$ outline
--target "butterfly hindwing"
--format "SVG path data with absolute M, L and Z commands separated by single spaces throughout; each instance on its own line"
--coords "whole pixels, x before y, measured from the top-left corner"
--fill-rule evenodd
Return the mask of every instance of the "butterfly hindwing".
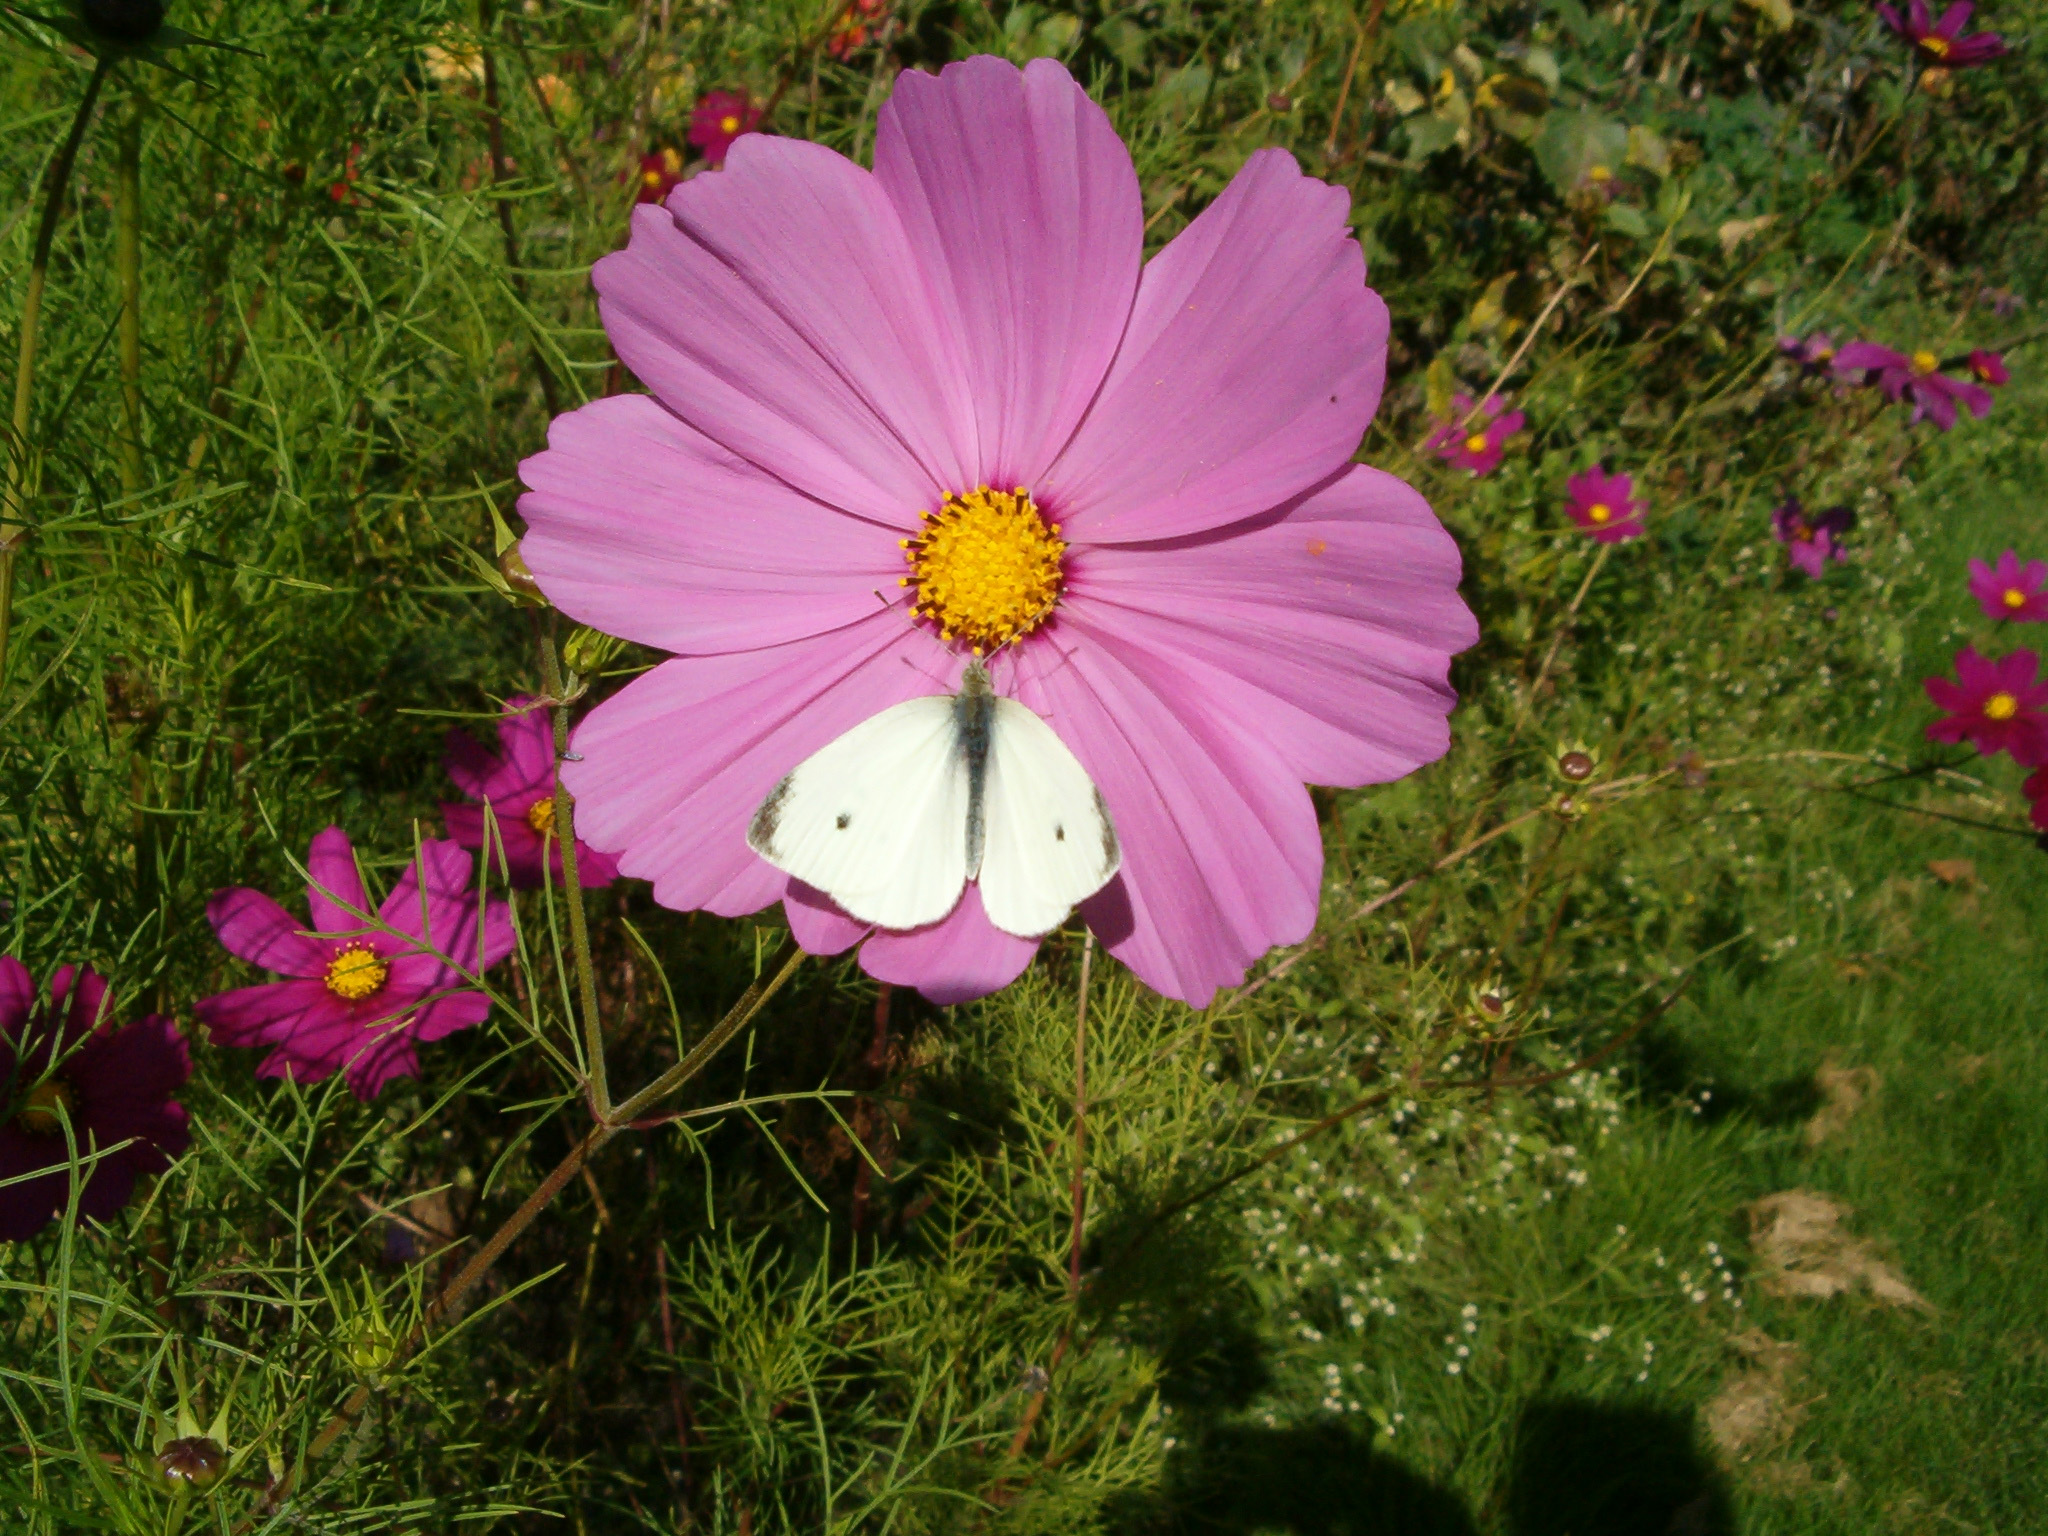
M 1107 810 L 1091 778 L 1049 725 L 1028 707 L 1014 700 L 997 697 L 990 729 L 982 803 L 983 847 L 978 879 L 982 904 L 993 926 L 1019 937 L 1035 937 L 1057 926 L 1075 905 L 1104 886 L 1119 869 L 1122 857 Z
M 935 695 L 902 702 L 860 723 L 799 764 L 763 801 L 748 829 L 748 844 L 769 863 L 832 897 L 850 915 L 883 928 L 905 930 L 936 922 L 954 908 L 968 878 L 969 765 L 959 746 L 954 696 Z

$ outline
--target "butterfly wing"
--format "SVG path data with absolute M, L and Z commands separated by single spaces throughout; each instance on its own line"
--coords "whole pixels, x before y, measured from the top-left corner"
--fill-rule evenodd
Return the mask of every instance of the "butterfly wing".
M 996 928 L 1020 937 L 1040 936 L 1059 924 L 1075 905 L 1105 885 L 1120 868 L 1121 853 L 1106 807 L 1086 772 L 1045 720 L 1016 700 L 997 698 L 994 702 L 982 803 L 983 851 L 978 877 L 982 906 Z
M 802 762 L 762 801 L 749 826 L 748 843 L 767 862 L 832 897 L 844 910 L 861 921 L 899 931 L 937 922 L 957 904 L 967 877 L 968 766 L 959 742 L 954 697 L 941 694 L 902 702 L 862 722 Z

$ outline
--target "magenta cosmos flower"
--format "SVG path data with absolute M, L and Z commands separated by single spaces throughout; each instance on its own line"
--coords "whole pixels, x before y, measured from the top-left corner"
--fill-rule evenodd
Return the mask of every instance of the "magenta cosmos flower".
M 189 1050 L 171 1020 L 151 1014 L 117 1030 L 106 1017 L 106 983 L 91 970 L 62 967 L 53 976 L 49 1001 L 38 1006 L 34 982 L 19 959 L 0 956 L 0 1091 L 6 1095 L 0 1118 L 0 1242 L 26 1239 L 66 1208 L 70 1200 L 72 1147 L 84 1162 L 78 1209 L 87 1218 L 105 1222 L 129 1200 L 138 1177 L 161 1172 L 190 1145 L 186 1110 L 171 1097 L 190 1075 Z
M 640 203 L 659 203 L 682 180 L 683 164 L 680 154 L 671 147 L 643 154 L 635 180 L 635 202 Z
M 1995 33 L 1961 34 L 1975 6 L 1970 0 L 1956 0 L 1935 21 L 1925 0 L 1910 0 L 1904 14 L 1889 4 L 1880 3 L 1875 8 L 1889 29 L 1912 45 L 1926 64 L 1951 69 L 1982 65 L 2004 55 L 2008 50 L 2001 36 Z
M 1939 356 L 1925 349 L 1908 354 L 1870 342 L 1858 341 L 1847 344 L 1837 352 L 1835 367 L 1840 376 L 1860 375 L 1864 381 L 1876 383 L 1894 401 L 1910 397 L 1914 405 L 1911 422 L 1930 418 L 1941 431 L 1948 431 L 1956 423 L 1958 402 L 1978 419 L 1988 414 L 1992 403 L 1990 393 L 1979 385 L 1950 378 L 1940 372 Z
M 1969 589 L 1989 618 L 2023 622 L 2048 621 L 2048 561 L 2036 559 L 2022 563 L 2014 550 L 2002 552 L 1995 567 L 1975 558 L 1969 562 Z
M 1600 464 L 1567 480 L 1567 514 L 1598 543 L 1616 543 L 1636 538 L 1644 532 L 1641 516 L 1644 505 L 1634 499 L 1632 477 L 1626 474 L 1608 475 Z
M 1971 376 L 1981 384 L 1994 388 L 2002 387 L 2009 382 L 2010 375 L 2001 353 L 1980 349 L 1973 349 L 1966 357 L 1966 366 Z
M 703 96 L 693 111 L 687 140 L 700 150 L 708 166 L 715 169 L 722 167 L 735 140 L 754 131 L 763 116 L 761 110 L 753 105 L 746 93 L 715 91 Z
M 451 841 L 428 840 L 376 912 L 369 907 L 348 836 L 337 826 L 315 836 L 308 855 L 310 928 L 261 891 L 243 887 L 220 890 L 208 904 L 208 917 L 225 949 L 286 979 L 205 998 L 193 1009 L 215 1045 L 270 1047 L 257 1075 L 314 1083 L 344 1069 L 351 1092 L 368 1101 L 394 1078 L 417 1074 L 417 1046 L 482 1022 L 490 1009 L 470 967 L 486 969 L 508 956 L 515 942 L 508 907 L 490 900 L 483 915 L 481 945 L 471 856 Z
M 1521 410 L 1502 414 L 1505 403 L 1498 395 L 1489 395 L 1474 418 L 1472 396 L 1459 392 L 1452 397 L 1453 417 L 1440 422 L 1424 444 L 1444 461 L 1482 477 L 1497 467 L 1502 457 L 1506 440 L 1523 429 L 1527 418 Z
M 1816 514 L 1807 513 L 1798 499 L 1792 498 L 1771 513 L 1773 537 L 1784 546 L 1789 564 L 1815 580 L 1822 578 L 1829 560 L 1842 561 L 1847 558 L 1840 539 L 1855 526 L 1855 513 L 1848 506 L 1835 506 Z
M 745 838 L 752 813 L 782 776 L 853 726 L 906 699 L 956 690 L 972 652 L 982 652 L 995 687 L 1046 719 L 1104 796 L 1123 850 L 1122 872 L 1080 909 L 1104 943 L 1156 991 L 1201 1004 L 1271 946 L 1305 938 L 1317 915 L 1323 846 L 1304 780 L 1351 786 L 1397 778 L 1447 749 L 1448 656 L 1476 639 L 1454 544 L 1416 491 L 1351 459 L 1383 387 L 1388 320 L 1346 223 L 1348 198 L 1273 148 L 1256 153 L 1214 203 L 1147 264 L 1138 179 L 1108 119 L 1057 63 L 975 59 L 901 77 L 879 120 L 873 174 L 819 145 L 764 135 L 743 141 L 722 176 L 692 179 L 594 271 L 603 320 L 620 358 L 654 393 L 605 399 L 554 421 L 547 450 L 523 464 L 526 560 L 550 598 L 578 620 L 675 654 L 587 716 L 564 774 L 583 833 L 671 907 L 739 915 L 780 900 L 806 949 L 834 953 L 862 940 L 867 971 L 948 1002 L 992 992 L 1020 974 L 1039 942 L 994 929 L 972 884 L 948 918 L 921 931 L 873 933 L 754 855 Z
M 1833 365 L 1836 349 L 1832 337 L 1826 332 L 1815 332 L 1803 338 L 1789 336 L 1781 337 L 1778 343 L 1781 353 L 1800 366 L 1803 371 L 1810 373 L 1826 371 Z
M 554 758 L 553 726 L 549 709 L 529 697 L 509 698 L 498 726 L 500 752 L 494 754 L 460 730 L 449 731 L 444 766 L 458 790 L 475 804 L 443 803 L 442 810 L 448 835 L 464 848 L 481 851 L 486 845 L 485 803 L 491 806 L 513 886 L 538 887 L 549 874 L 558 881 L 564 877 L 561 847 L 555 837 Z M 584 888 L 602 887 L 617 878 L 616 862 L 577 838 L 578 882 Z
M 2048 763 L 2048 682 L 2037 682 L 2038 658 L 2031 650 L 2019 650 L 1997 659 L 1986 658 L 1967 645 L 1954 658 L 1958 681 L 1930 677 L 1924 684 L 1930 699 L 1949 715 L 1927 726 L 1926 735 L 1931 740 L 1955 742 L 1967 739 L 1985 756 L 2007 751 L 2024 767 Z
M 2023 782 L 2022 792 L 2029 802 L 2029 815 L 2031 824 L 2038 830 L 2048 834 L 2048 766 L 2035 771 Z

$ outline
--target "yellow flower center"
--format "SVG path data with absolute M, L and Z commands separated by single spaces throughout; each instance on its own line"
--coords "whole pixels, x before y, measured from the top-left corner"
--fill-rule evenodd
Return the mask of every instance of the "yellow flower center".
M 33 1087 L 19 1103 L 16 1120 L 22 1130 L 32 1134 L 61 1135 L 63 1120 L 70 1117 L 74 1102 L 68 1086 L 61 1078 L 49 1078 Z
M 2001 691 L 1990 696 L 1984 703 L 1983 713 L 1986 718 L 1995 721 L 2002 721 L 2010 719 L 2017 713 L 2018 701 L 2013 694 Z
M 2028 595 L 2019 588 L 2008 588 L 2003 594 L 2002 599 L 2004 606 L 2010 609 L 2018 609 L 2026 605 Z
M 741 125 L 740 118 L 736 115 L 729 114 L 720 119 L 719 126 L 721 132 L 727 135 L 737 135 Z
M 1926 350 L 1919 350 L 1912 354 L 1911 363 L 1915 372 L 1925 376 L 1935 372 L 1940 364 L 1936 354 Z
M 1596 183 L 1603 184 L 1612 180 L 1614 176 L 1613 170 L 1604 164 L 1594 164 L 1588 172 L 1589 179 Z
M 340 951 L 328 966 L 324 983 L 331 992 L 347 1001 L 360 1001 L 373 995 L 380 990 L 388 978 L 389 968 L 387 963 L 366 945 L 352 944 Z
M 1604 524 L 1612 518 L 1613 514 L 1611 507 L 1604 503 L 1596 503 L 1588 508 L 1588 519 L 1595 524 Z
M 1019 638 L 1035 629 L 1056 604 L 1063 581 L 1061 558 L 1066 547 L 1058 525 L 1046 522 L 1024 486 L 1007 493 L 984 486 L 963 495 L 949 495 L 938 511 L 923 514 L 923 529 L 916 538 L 900 541 L 912 572 L 899 583 L 917 588 L 913 613 L 936 623 L 944 640 L 964 639 L 978 655 Z
M 526 820 L 530 828 L 538 835 L 545 837 L 553 833 L 556 816 L 555 800 L 551 795 L 534 802 L 526 811 Z
M 1944 58 L 1950 53 L 1951 43 L 1945 38 L 1932 34 L 1921 37 L 1918 41 L 1922 50 L 1936 59 Z
M 1465 441 L 1464 446 L 1467 452 L 1476 454 L 1486 452 L 1489 446 L 1487 437 L 1482 433 L 1476 433 L 1469 436 Z
M 663 180 L 660 172 L 650 169 L 643 172 L 642 180 L 644 185 L 649 188 L 658 188 Z

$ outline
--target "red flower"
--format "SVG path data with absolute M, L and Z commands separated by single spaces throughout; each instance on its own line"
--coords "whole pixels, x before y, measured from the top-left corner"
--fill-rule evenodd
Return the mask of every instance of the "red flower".
M 658 203 L 664 201 L 669 193 L 682 179 L 682 158 L 676 150 L 670 148 L 645 154 L 641 158 L 637 174 L 636 203 Z
M 359 203 L 363 200 L 352 190 L 361 177 L 360 163 L 364 148 L 361 143 L 353 143 L 348 149 L 341 179 L 331 183 L 329 190 L 330 198 L 343 206 Z
M 851 0 L 841 12 L 828 41 L 828 50 L 835 59 L 843 62 L 869 42 L 888 12 L 888 0 Z
M 2018 650 L 1996 660 L 1982 656 L 1967 645 L 1956 656 L 1957 683 L 1939 677 L 1924 680 L 1930 699 L 1949 716 L 1926 727 L 1928 740 L 1957 742 L 1968 738 L 1984 756 L 2006 751 L 2025 767 L 2048 765 L 2048 681 L 2037 681 L 2038 659 L 2032 650 Z
M 702 152 L 706 162 L 713 169 L 722 167 L 731 145 L 738 137 L 755 130 L 762 116 L 761 110 L 752 105 L 747 93 L 708 92 L 693 111 L 688 140 Z

